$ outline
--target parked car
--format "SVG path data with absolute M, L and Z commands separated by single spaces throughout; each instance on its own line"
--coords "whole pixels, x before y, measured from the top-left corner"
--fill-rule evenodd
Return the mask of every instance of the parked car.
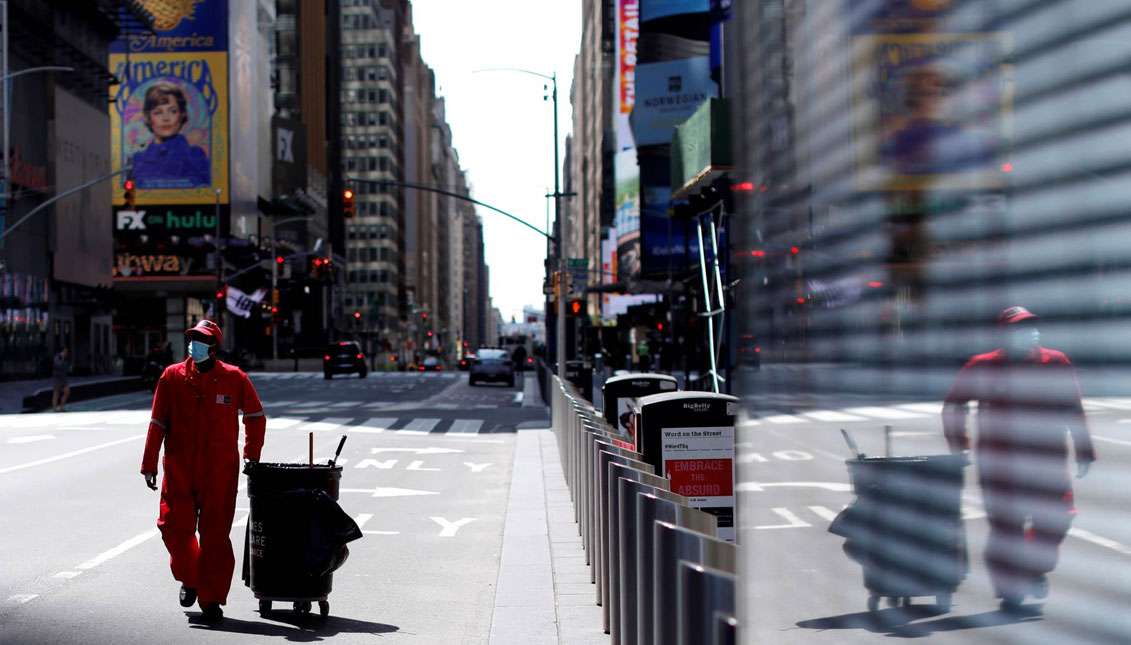
M 504 382 L 512 388 L 515 384 L 515 366 L 508 352 L 503 349 L 489 348 L 491 349 L 480 349 L 471 364 L 469 371 L 469 385 L 474 386 L 480 382 L 495 381 Z
M 423 359 L 423 361 L 419 364 L 418 369 L 420 371 L 440 371 L 442 368 L 440 361 L 435 357 L 430 356 Z
M 474 353 L 467 353 L 461 361 L 460 360 L 459 369 L 462 371 L 469 371 L 471 363 L 475 360 L 476 356 Z
M 324 379 L 331 380 L 334 374 L 345 373 L 358 373 L 360 378 L 366 378 L 368 371 L 366 360 L 359 344 L 355 341 L 343 341 L 332 345 L 328 348 L 324 356 Z

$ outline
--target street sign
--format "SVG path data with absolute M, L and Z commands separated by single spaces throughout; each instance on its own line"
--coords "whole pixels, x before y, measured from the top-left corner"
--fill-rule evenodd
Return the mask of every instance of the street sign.
M 588 260 L 585 258 L 568 258 L 568 267 L 573 269 L 580 268 L 588 268 Z
M 544 295 L 549 296 L 554 295 L 555 292 L 553 283 L 545 283 L 543 287 L 543 291 Z

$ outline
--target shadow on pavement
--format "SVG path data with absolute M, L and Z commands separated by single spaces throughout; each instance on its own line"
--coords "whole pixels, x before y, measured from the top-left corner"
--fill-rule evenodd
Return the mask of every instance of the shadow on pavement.
M 945 615 L 932 605 L 914 606 L 907 608 L 892 608 L 874 612 L 861 612 L 801 621 L 795 624 L 804 629 L 820 630 L 841 629 L 857 629 L 909 638 L 923 637 L 938 632 L 951 632 L 968 629 L 982 628 L 1036 621 L 1043 618 L 1041 605 L 1025 605 L 1015 612 L 995 611 L 966 615 L 951 615 L 933 620 L 923 620 Z
M 363 634 L 378 635 L 400 631 L 398 626 L 333 616 L 323 619 L 315 615 L 296 615 L 288 611 L 274 612 L 258 621 L 250 621 L 227 617 L 218 623 L 211 623 L 203 619 L 200 613 L 187 614 L 189 624 L 195 629 L 250 635 L 282 637 L 289 641 L 302 642 L 316 642 L 341 634 Z

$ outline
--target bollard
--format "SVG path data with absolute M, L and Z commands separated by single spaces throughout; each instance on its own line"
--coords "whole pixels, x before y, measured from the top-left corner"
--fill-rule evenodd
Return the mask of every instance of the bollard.
M 637 583 L 636 612 L 637 624 L 635 642 L 650 645 L 656 642 L 654 589 L 658 583 L 657 579 L 655 542 L 653 528 L 658 520 L 693 529 L 709 536 L 715 535 L 717 529 L 716 518 L 712 515 L 686 505 L 686 498 L 681 498 L 683 503 L 677 503 L 653 494 L 638 494 L 636 498 L 636 535 L 637 551 L 636 555 L 637 569 L 636 573 Z
M 639 469 L 616 463 L 609 463 L 605 490 L 609 505 L 607 517 L 607 538 L 604 543 L 605 547 L 602 560 L 605 574 L 604 601 L 602 605 L 605 616 L 605 624 L 610 635 L 612 645 L 619 645 L 621 641 L 621 588 L 625 582 L 624 569 L 621 563 L 621 545 L 624 540 L 624 534 L 621 529 L 624 518 L 624 509 L 621 504 L 620 485 L 622 479 L 647 485 L 661 491 L 667 491 L 668 480 Z M 632 567 L 628 584 L 635 584 L 635 567 Z
M 733 575 L 737 569 L 737 547 L 733 544 L 709 536 L 701 532 L 664 521 L 658 521 L 653 524 L 654 583 L 653 588 L 653 637 L 649 642 L 661 645 L 676 645 L 678 640 L 680 613 L 679 583 L 680 562 L 684 561 L 718 569 Z
M 601 605 L 604 597 L 605 564 L 603 554 L 606 547 L 608 500 L 605 494 L 607 484 L 609 463 L 619 463 L 642 471 L 649 474 L 655 474 L 651 466 L 635 458 L 638 453 L 598 441 L 595 445 L 595 462 L 595 476 L 592 486 L 593 495 L 590 539 L 594 550 L 592 555 L 593 565 L 591 570 L 593 580 L 596 584 L 596 604 Z
M 595 462 L 597 451 L 601 449 L 595 446 L 598 442 L 613 448 L 612 438 L 600 428 L 582 429 L 581 433 L 584 440 L 583 449 L 579 456 L 578 496 L 577 511 L 579 530 L 586 555 L 586 564 L 592 565 L 591 553 L 593 548 L 592 541 L 594 514 L 593 502 L 594 496 Z M 634 453 L 626 456 L 635 458 Z
M 621 643 L 625 645 L 634 645 L 645 642 L 639 639 L 638 624 L 640 588 L 638 583 L 639 579 L 639 570 L 638 507 L 637 498 L 645 494 L 666 500 L 678 506 L 686 506 L 686 499 L 667 490 L 667 483 L 665 479 L 662 488 L 647 483 L 622 478 L 617 484 L 617 494 L 620 511 L 619 526 L 620 536 L 619 551 L 620 579 L 618 603 L 619 628 L 616 632 Z
M 733 615 L 736 608 L 736 579 L 734 575 L 698 564 L 685 561 L 679 561 L 678 594 L 677 639 L 674 641 L 680 645 L 701 645 L 712 640 L 716 615 L 720 613 Z
M 738 620 L 733 616 L 727 615 L 721 612 L 716 612 L 713 619 L 711 640 L 709 642 L 713 645 L 736 645 L 737 641 Z

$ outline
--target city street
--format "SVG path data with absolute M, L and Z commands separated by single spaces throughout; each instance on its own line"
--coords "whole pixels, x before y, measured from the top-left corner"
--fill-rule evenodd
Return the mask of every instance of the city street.
M 349 437 L 342 455 L 341 507 L 364 529 L 364 538 L 350 544 L 351 557 L 335 575 L 328 620 L 292 616 L 290 604 L 263 618 L 251 591 L 238 579 L 248 505 L 243 476 L 232 535 L 238 563 L 222 626 L 213 629 L 199 623 L 199 608 L 183 609 L 176 603 L 179 586 L 169 574 L 168 556 L 155 528 L 159 496 L 145 487 L 139 469 L 150 402 L 149 394 L 125 395 L 72 406 L 72 412 L 0 416 L 0 504 L 6 511 L 0 534 L 0 643 L 104 642 L 151 643 L 157 634 L 169 642 L 244 642 L 252 635 L 303 641 L 335 637 L 335 642 L 380 642 L 486 643 L 490 628 L 517 427 L 548 427 L 545 407 L 524 405 L 523 384 L 469 388 L 466 372 L 372 374 L 366 379 L 343 375 L 327 382 L 320 373 L 251 374 L 269 417 L 263 462 L 306 462 L 309 432 L 315 432 L 315 461 L 326 463 L 343 434 Z
M 867 456 L 884 456 L 884 425 L 893 426 L 893 455 L 939 455 L 947 451 L 940 418 L 941 402 L 894 403 L 861 400 L 838 409 L 788 408 L 765 401 L 760 415 L 740 425 L 739 440 L 746 455 L 739 467 L 739 491 L 745 496 L 739 521 L 744 528 L 743 556 L 753 577 L 743 585 L 754 593 L 747 601 L 749 642 L 782 643 L 847 643 L 880 642 L 892 636 L 930 638 L 932 643 L 1084 643 L 1119 642 L 1131 629 L 1131 618 L 1125 610 L 1131 601 L 1131 525 L 1127 521 L 1126 473 L 1131 465 L 1131 398 L 1084 398 L 1099 459 L 1085 479 L 1074 479 L 1078 515 L 1061 550 L 1060 566 L 1049 576 L 1050 594 L 1046 602 L 1028 599 L 1017 617 L 1002 613 L 992 593 L 982 554 L 988 529 L 973 465 L 966 469 L 963 503 L 971 572 L 954 595 L 950 613 L 936 612 L 933 597 L 915 597 L 911 609 L 891 609 L 884 601 L 878 614 L 868 615 L 861 567 L 842 552 L 843 538 L 827 532 L 831 519 L 854 498 L 844 461 L 852 454 L 838 430 L 847 429 Z

